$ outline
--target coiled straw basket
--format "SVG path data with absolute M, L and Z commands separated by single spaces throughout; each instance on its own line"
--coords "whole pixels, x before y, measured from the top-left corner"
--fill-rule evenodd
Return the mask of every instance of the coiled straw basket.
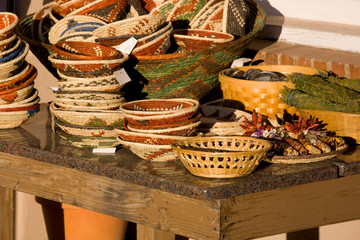
M 233 61 L 241 56 L 247 48 L 251 40 L 253 40 L 258 32 L 264 27 L 266 19 L 266 14 L 263 8 L 253 0 L 246 0 L 250 9 L 250 15 L 247 22 L 247 34 L 243 37 L 237 39 L 223 46 L 191 53 L 179 53 L 141 56 L 136 57 L 132 56 L 126 63 L 124 67 L 133 81 L 129 83 L 135 85 L 130 89 L 138 89 L 136 93 L 130 93 L 137 98 L 174 98 L 178 97 L 191 98 L 200 100 L 215 87 L 219 85 L 218 74 L 220 71 L 229 67 Z M 22 19 L 21 19 L 16 29 L 18 35 L 29 43 L 32 51 L 47 69 L 57 77 L 56 71 L 47 58 L 53 51 L 51 45 L 34 41 L 31 37 L 32 14 Z

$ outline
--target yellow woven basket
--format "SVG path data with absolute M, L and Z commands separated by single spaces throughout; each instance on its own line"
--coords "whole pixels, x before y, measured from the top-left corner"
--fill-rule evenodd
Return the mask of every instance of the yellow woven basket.
M 236 136 L 218 137 L 191 137 L 185 140 L 179 141 L 171 145 L 173 149 L 178 155 L 181 161 L 188 170 L 194 175 L 209 178 L 229 178 L 245 176 L 253 172 L 265 155 L 271 148 L 272 144 L 266 140 L 250 137 Z
M 315 110 L 303 109 L 299 109 L 300 115 L 307 118 L 313 117 L 317 118 L 322 121 L 326 124 L 326 130 L 333 131 L 339 136 L 343 137 L 352 138 L 347 140 L 348 143 L 352 142 L 360 143 L 360 114 L 354 114 L 338 112 L 329 111 Z
M 254 109 L 259 113 L 269 116 L 269 117 L 282 116 L 285 110 L 291 114 L 297 113 L 296 108 L 288 105 L 279 99 L 280 90 L 287 86 L 291 88 L 294 87 L 292 83 L 281 81 L 256 81 L 233 78 L 225 75 L 225 69 L 219 73 L 220 84 L 223 94 L 223 98 L 226 99 L 235 100 L 240 102 L 244 105 L 244 109 L 250 111 Z M 252 68 L 267 71 L 279 72 L 287 75 L 291 73 L 298 72 L 306 74 L 318 74 L 320 70 L 310 67 L 286 65 L 264 65 L 260 66 L 248 66 L 236 68 L 240 70 L 246 71 Z

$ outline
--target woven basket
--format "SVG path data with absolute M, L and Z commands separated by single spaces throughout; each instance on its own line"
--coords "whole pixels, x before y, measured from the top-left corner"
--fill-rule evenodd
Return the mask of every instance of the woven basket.
M 9 129 L 18 127 L 24 123 L 31 117 L 35 114 L 40 110 L 38 104 L 37 108 L 30 110 L 19 111 L 7 112 L 0 112 L 0 129 Z
M 64 59 L 60 58 L 57 54 L 53 54 L 49 56 L 49 60 L 64 74 L 68 76 L 77 77 L 91 77 L 104 76 L 108 76 L 114 72 L 114 71 L 119 69 L 122 65 L 129 57 L 125 54 L 119 54 L 119 57 L 114 59 L 104 60 L 98 59 L 100 60 L 80 60 Z
M 271 148 L 272 144 L 266 140 L 249 137 L 230 137 L 194 137 L 172 144 L 172 148 L 176 151 L 181 161 L 188 170 L 194 175 L 209 178 L 229 178 L 245 176 L 253 172 L 265 155 Z
M 206 5 L 207 1 L 203 0 L 195 0 L 191 1 L 185 0 L 180 0 L 182 1 L 177 2 L 175 6 L 167 18 L 167 21 L 178 21 L 180 26 L 176 26 L 179 27 L 183 24 L 183 27 L 188 27 L 189 22 L 193 19 L 202 8 Z M 183 21 L 183 23 L 179 22 Z
M 32 39 L 37 40 L 43 42 L 43 34 L 42 28 L 41 26 L 44 20 L 44 19 L 48 14 L 48 10 L 58 5 L 54 2 L 49 2 L 41 7 L 41 8 L 34 13 L 33 18 L 33 22 L 31 28 L 31 33 Z
M 172 161 L 176 159 L 176 153 L 172 150 L 171 145 L 161 145 L 147 144 L 134 142 L 126 141 L 123 140 L 118 137 L 118 142 L 125 147 L 141 158 L 146 160 L 148 161 L 157 162 L 161 162 Z
M 116 138 L 117 137 L 98 137 L 80 136 L 67 134 L 63 131 L 61 130 L 57 130 L 56 132 L 60 137 L 64 139 L 70 143 L 74 146 L 80 148 L 91 148 L 89 149 L 98 148 L 108 148 L 115 147 L 120 144 L 119 143 Z
M 63 38 L 75 32 L 77 33 L 82 32 L 92 32 L 97 28 L 106 25 L 106 22 L 103 21 L 94 17 L 88 16 L 78 15 L 74 15 L 76 16 L 68 16 L 62 19 L 52 26 L 49 32 L 49 34 L 48 39 L 51 44 L 54 44 L 60 40 L 60 38 Z M 77 28 L 82 27 L 84 27 L 83 28 L 76 30 L 76 26 Z M 20 21 L 27 21 L 26 18 L 22 20 Z M 52 47 L 49 45 L 45 46 L 48 47 Z M 31 21 L 30 24 L 32 24 Z
M 106 126 L 119 127 L 123 127 L 124 121 L 123 113 L 119 109 L 106 111 L 107 110 L 98 110 L 86 111 L 67 109 L 61 108 L 52 102 L 49 107 L 51 113 L 61 122 L 78 125 L 89 126 Z
M 12 104 L 10 103 L 21 101 L 25 99 L 30 96 L 33 90 L 34 86 L 34 84 L 31 84 L 25 87 L 5 94 L 0 94 L 0 104 Z
M 204 29 L 204 25 L 206 21 L 211 17 L 209 16 L 213 16 L 215 12 L 220 11 L 221 11 L 222 14 L 223 9 L 224 1 L 209 1 L 207 6 L 206 4 L 203 9 L 199 12 L 197 16 L 195 16 L 193 20 L 190 23 L 191 28 L 194 29 Z M 220 31 L 223 29 L 217 29 Z
M 236 36 L 244 36 L 246 33 L 246 21 L 250 14 L 250 11 L 246 3 L 246 0 L 225 0 L 224 4 L 223 19 L 222 24 L 223 22 L 222 28 L 223 32 L 226 32 L 232 34 Z
M 54 50 L 60 57 L 78 60 L 87 60 L 108 59 L 114 59 L 119 56 L 119 52 L 114 48 L 95 43 L 79 41 L 61 41 L 53 45 Z
M 225 75 L 225 69 L 219 73 L 219 81 L 220 81 L 224 99 L 235 100 L 241 102 L 244 106 L 245 110 L 251 111 L 254 109 L 259 113 L 272 117 L 278 116 L 282 117 L 285 109 L 289 114 L 293 114 L 297 112 L 296 108 L 288 105 L 281 101 L 279 97 L 280 91 L 286 86 L 291 87 L 294 85 L 285 81 L 256 81 L 233 78 Z M 245 71 L 249 69 L 254 68 L 262 70 L 280 72 L 284 74 L 288 74 L 294 72 L 300 72 L 306 74 L 315 74 L 320 73 L 318 69 L 308 67 L 284 65 L 265 65 L 263 66 L 249 66 L 237 68 L 240 70 Z
M 17 56 L 11 60 L 3 63 L 0 63 L 0 79 L 4 79 L 12 76 L 16 74 L 23 69 L 20 67 L 22 67 L 25 61 L 25 57 L 27 56 L 29 49 L 29 44 L 25 42 L 22 42 L 26 45 L 25 46 Z
M 54 119 L 56 125 L 60 127 L 65 133 L 72 135 L 82 136 L 89 137 L 116 137 L 117 135 L 114 130 L 114 127 L 104 126 L 86 126 L 71 124 L 61 122 L 56 119 Z
M 194 29 L 179 29 L 173 31 L 173 34 L 175 41 L 183 51 L 188 52 L 214 48 L 223 44 L 225 44 L 234 40 L 234 36 L 230 34 L 214 31 Z
M 72 0 L 61 4 L 57 4 L 55 8 L 54 6 L 54 11 L 58 14 L 63 17 L 65 17 L 72 12 L 93 2 L 96 0 Z
M 29 68 L 30 72 L 26 72 L 25 79 L 20 82 L 22 83 L 14 85 L 10 89 L 9 86 L 5 88 L 0 92 L 0 96 L 4 96 L 6 94 L 15 92 L 25 88 L 26 87 L 34 84 L 34 81 L 37 76 L 38 73 L 36 68 Z
M 134 96 L 143 95 L 148 98 L 163 98 L 184 97 L 188 98 L 201 99 L 208 94 L 211 90 L 219 85 L 218 76 L 220 71 L 229 67 L 234 60 L 240 57 L 247 48 L 250 42 L 254 39 L 256 35 L 264 26 L 266 18 L 266 13 L 260 5 L 251 0 L 247 0 L 251 13 L 248 19 L 247 30 L 247 34 L 243 37 L 235 40 L 224 46 L 220 46 L 210 50 L 206 50 L 195 53 L 184 53 L 166 54 L 147 56 L 140 56 L 127 62 L 126 67 L 127 72 L 133 80 L 133 84 L 137 85 L 130 94 Z M 43 64 L 47 68 L 57 77 L 56 71 L 47 59 L 49 53 L 53 52 L 51 44 L 42 44 L 31 39 L 29 32 L 32 23 L 30 15 L 21 20 L 17 28 L 17 34 L 28 41 L 31 46 L 33 51 Z M 43 50 L 34 50 L 39 48 Z
M 121 19 L 125 18 L 126 14 L 126 8 L 128 5 L 127 1 L 123 0 L 96 0 L 68 14 L 68 16 L 81 15 L 86 15 L 95 17 L 104 21 L 108 23 L 110 23 L 121 20 Z
M 138 35 L 151 34 L 157 30 L 165 21 L 165 18 L 155 15 L 148 14 L 142 16 L 130 18 L 111 23 L 94 30 L 93 35 L 96 37 L 104 39 L 118 36 L 131 35 Z
M 299 113 L 304 117 L 308 118 L 313 117 L 318 118 L 319 121 L 323 121 L 324 124 L 326 124 L 325 128 L 330 131 L 334 131 L 338 136 L 350 138 L 346 141 L 350 143 L 355 141 L 358 144 L 360 144 L 360 114 L 354 114 L 338 112 L 328 111 L 317 110 L 303 109 L 298 109 Z
M 0 40 L 0 52 L 1 52 L 5 51 L 9 49 L 13 46 L 13 42 L 17 39 L 17 36 L 14 34 L 8 38 L 4 39 L 5 40 Z
M 26 71 L 22 71 L 21 74 L 15 75 L 15 76 L 11 78 L 6 78 L 12 80 L 7 80 L 3 82 L 0 83 L 0 94 L 5 94 L 22 88 L 32 83 L 34 81 L 32 80 L 31 80 L 25 84 L 23 84 L 31 78 L 31 77 L 35 78 L 34 73 L 35 75 L 37 71 L 38 70 L 34 69 L 33 65 L 31 65 L 23 70 L 25 70 Z
M 182 140 L 184 140 L 188 137 L 182 136 L 165 135 L 161 134 L 143 133 L 136 132 L 120 129 L 115 129 L 115 131 L 122 140 L 131 142 L 135 142 L 154 145 L 169 145 L 177 141 Z
M 15 27 L 18 24 L 19 20 L 17 15 L 13 13 L 7 12 L 0 12 L 0 40 L 3 40 L 9 38 L 14 33 Z

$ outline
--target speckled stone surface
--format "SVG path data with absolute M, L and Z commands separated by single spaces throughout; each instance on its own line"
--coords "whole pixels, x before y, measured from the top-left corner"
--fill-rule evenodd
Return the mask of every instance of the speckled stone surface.
M 209 179 L 194 176 L 186 170 L 179 160 L 163 163 L 148 162 L 141 159 L 126 149 L 119 147 L 115 154 L 93 154 L 91 149 L 87 149 L 76 147 L 69 142 L 59 137 L 57 133 L 52 130 L 47 104 L 42 104 L 40 112 L 19 128 L 7 130 L 0 130 L 0 151 L 48 163 L 110 178 L 136 184 L 193 198 L 207 200 L 227 198 L 233 196 L 264 191 L 337 178 L 345 175 L 360 174 L 360 146 L 352 146 L 348 152 L 333 159 L 315 163 L 290 165 L 280 164 L 273 164 L 262 162 L 250 176 L 228 179 Z

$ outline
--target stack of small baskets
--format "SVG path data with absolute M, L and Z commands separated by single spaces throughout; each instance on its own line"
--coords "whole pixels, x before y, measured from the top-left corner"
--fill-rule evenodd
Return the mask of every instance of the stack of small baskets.
M 128 12 L 127 16 L 122 15 L 122 19 L 110 22 L 100 18 L 95 21 L 96 15 L 82 14 L 76 10 L 65 16 L 54 17 L 55 9 L 60 3 L 55 1 L 42 9 L 45 14 L 37 13 L 21 20 L 17 30 L 30 44 L 33 51 L 44 65 L 57 76 L 56 72 L 53 67 L 45 57 L 54 52 L 51 45 L 61 40 L 75 40 L 86 41 L 113 46 L 131 37 L 137 38 L 138 42 L 129 60 L 126 64 L 126 69 L 138 91 L 147 98 L 179 98 L 184 97 L 200 100 L 219 84 L 218 79 L 218 73 L 229 66 L 233 61 L 241 56 L 250 42 L 263 27 L 266 19 L 266 15 L 263 9 L 252 0 L 237 0 L 215 1 L 195 0 L 188 1 L 182 0 L 167 0 L 163 1 L 143 1 L 137 5 L 130 1 L 135 12 Z M 182 51 L 172 41 L 172 30 L 180 28 L 191 28 L 203 31 L 213 31 L 225 33 L 233 37 L 223 39 L 223 35 L 213 34 L 205 34 L 210 41 L 213 35 L 216 41 L 207 48 Z M 56 25 L 61 26 L 60 22 L 68 18 L 74 19 L 66 22 L 64 31 L 56 31 Z M 94 18 L 85 22 L 73 18 L 78 16 Z M 199 41 L 204 39 L 186 33 L 186 37 L 194 38 L 191 41 Z M 80 7 L 84 1 L 78 0 L 72 0 L 73 4 L 77 1 Z M 56 36 L 54 41 L 46 42 L 52 38 L 54 32 Z
M 171 144 L 179 140 L 184 140 L 191 136 L 195 135 L 200 122 L 200 114 L 197 113 L 199 105 L 199 101 L 190 99 L 175 98 L 173 99 L 163 99 L 140 100 L 126 103 L 120 107 L 124 114 L 125 124 L 125 129 L 117 129 L 115 130 L 118 135 L 118 141 L 124 146 L 140 157 L 149 161 L 154 161 L 159 162 L 175 160 L 176 156 L 175 152 L 171 149 Z
M 14 128 L 19 126 L 26 121 L 32 116 L 39 111 L 39 101 L 38 92 L 34 87 L 34 80 L 37 75 L 37 69 L 25 60 L 25 58 L 29 50 L 29 45 L 18 37 L 14 32 L 15 27 L 18 22 L 18 17 L 14 13 L 2 12 L 0 15 L 0 129 Z
M 125 101 L 123 95 L 120 91 L 123 85 L 116 80 L 113 72 L 120 68 L 123 63 L 129 57 L 113 48 L 93 43 L 84 43 L 75 41 L 57 42 L 53 47 L 56 53 L 49 56 L 50 61 L 56 66 L 60 78 L 58 82 L 59 89 L 55 91 L 55 99 L 50 107 L 50 111 L 55 117 L 56 124 L 64 131 L 59 134 L 69 140 L 85 147 L 107 147 L 116 145 L 114 127 L 122 125 L 123 116 L 119 108 Z

